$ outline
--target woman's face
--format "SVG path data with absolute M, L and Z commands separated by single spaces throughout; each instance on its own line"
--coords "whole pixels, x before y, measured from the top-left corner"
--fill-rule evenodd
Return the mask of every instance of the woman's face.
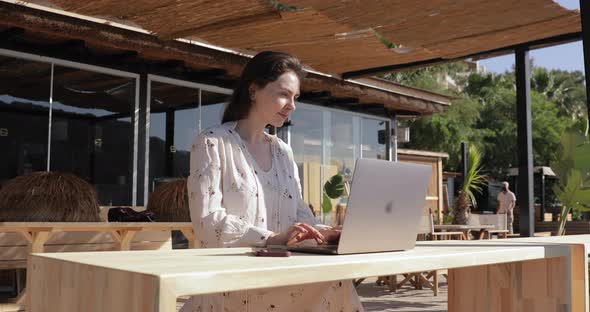
M 276 81 L 268 83 L 265 87 L 261 88 L 254 85 L 251 88 L 250 92 L 254 94 L 254 98 L 253 105 L 250 112 L 250 117 L 254 117 L 263 121 L 276 127 L 281 127 L 288 118 L 291 113 L 296 110 L 295 101 L 299 97 L 300 87 L 300 83 L 299 79 L 295 73 L 290 71 L 281 75 Z

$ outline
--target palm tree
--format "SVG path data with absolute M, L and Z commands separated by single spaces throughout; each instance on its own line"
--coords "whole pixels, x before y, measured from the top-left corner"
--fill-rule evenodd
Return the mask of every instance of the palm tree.
M 453 214 L 455 224 L 467 224 L 471 206 L 477 207 L 474 192 L 478 192 L 481 193 L 482 187 L 486 181 L 486 178 L 482 175 L 481 154 L 477 148 L 473 145 L 471 145 L 468 154 L 466 175 L 464 178 L 462 187 L 456 200 L 454 205 Z
M 544 68 L 534 68 L 531 80 L 531 88 L 544 95 L 558 106 L 561 114 L 573 119 L 583 118 L 586 112 L 584 77 L 583 73 L 579 71 L 570 72 L 561 70 L 548 70 Z

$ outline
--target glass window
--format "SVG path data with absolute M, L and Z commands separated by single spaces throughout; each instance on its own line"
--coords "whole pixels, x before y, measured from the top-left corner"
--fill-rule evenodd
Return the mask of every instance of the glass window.
M 194 138 L 199 132 L 199 124 L 202 129 L 220 124 L 222 110 L 227 99 L 227 95 L 162 82 L 152 81 L 151 86 L 150 113 L 149 182 L 149 191 L 153 191 L 159 180 L 164 181 L 170 178 L 179 177 L 185 177 L 189 175 L 191 145 Z M 202 103 L 202 111 L 199 113 L 199 95 Z M 201 123 L 198 122 L 201 115 Z
M 49 122 L 49 107 L 51 64 L 29 61 L 0 55 L 0 188 L 2 183 L 17 176 L 26 174 L 36 171 L 47 171 L 48 132 Z
M 385 140 L 379 141 L 379 132 L 386 133 L 388 125 L 386 121 L 362 117 L 361 120 L 361 128 L 362 136 L 361 140 L 362 158 L 387 159 L 386 147 Z
M 96 187 L 100 205 L 132 205 L 134 133 L 132 118 L 135 106 L 135 79 L 98 73 L 81 69 L 64 67 L 56 65 L 54 69 L 51 139 L 50 170 L 72 173 L 88 181 Z
M 345 182 L 350 186 L 351 181 L 358 152 L 357 151 L 359 127 L 354 125 L 358 123 L 358 117 L 355 117 L 351 114 L 344 112 L 324 112 L 325 124 L 329 125 L 327 138 L 325 142 L 326 146 L 326 156 L 324 163 L 323 183 L 329 180 L 333 175 L 339 174 L 343 177 Z M 332 211 L 325 216 L 324 222 L 333 225 L 337 225 L 338 221 L 333 218 L 339 216 L 340 223 L 345 210 L 348 197 L 347 191 L 340 198 L 332 199 Z
M 304 201 L 310 205 L 316 216 L 320 216 L 321 212 L 322 186 L 322 179 L 321 174 L 322 162 L 323 120 L 322 111 L 300 107 L 291 116 L 292 127 L 290 125 L 291 141 L 291 145 L 294 155 L 294 159 L 298 167 Z
M 323 200 L 323 185 L 333 176 L 340 173 L 346 182 L 351 183 L 356 159 L 361 156 L 361 147 L 363 157 L 381 159 L 386 159 L 386 144 L 379 141 L 379 131 L 387 128 L 387 122 L 359 116 L 343 111 L 322 110 L 320 107 L 316 108 L 301 104 L 291 118 L 290 134 L 291 144 L 294 154 L 295 161 L 298 166 L 304 200 L 313 207 L 314 212 L 319 219 L 328 224 L 336 225 L 342 223 L 348 197 L 346 191 L 340 198 L 331 199 L 332 212 L 324 214 L 321 208 Z
M 206 129 L 213 126 L 221 124 L 223 112 L 226 104 L 229 100 L 230 95 L 207 91 L 203 89 L 202 94 L 201 130 Z
M 151 86 L 150 113 L 150 128 L 149 132 L 150 138 L 149 171 L 149 190 L 153 191 L 158 179 L 166 179 L 172 177 L 185 177 L 189 175 L 190 153 L 192 140 L 198 132 L 199 107 L 199 89 L 179 86 L 171 84 L 152 81 Z

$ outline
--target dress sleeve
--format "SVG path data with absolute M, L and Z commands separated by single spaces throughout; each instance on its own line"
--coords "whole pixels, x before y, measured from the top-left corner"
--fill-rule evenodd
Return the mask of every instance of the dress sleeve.
M 188 179 L 189 206 L 192 221 L 195 232 L 203 247 L 229 247 L 264 246 L 268 237 L 273 233 L 263 228 L 254 226 L 234 215 L 228 214 L 222 204 L 222 185 L 224 162 L 223 140 L 215 137 L 210 137 L 202 132 L 193 143 L 190 160 L 190 175 Z

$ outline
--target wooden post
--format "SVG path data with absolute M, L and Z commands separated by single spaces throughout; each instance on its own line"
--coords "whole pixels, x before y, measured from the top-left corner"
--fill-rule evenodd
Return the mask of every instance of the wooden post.
M 531 100 L 530 93 L 530 64 L 528 48 L 518 48 L 515 52 L 515 62 L 517 104 L 516 102 L 517 123 L 518 169 L 519 167 L 517 203 L 519 208 L 519 215 L 520 235 L 523 237 L 530 237 L 534 236 L 533 176 L 532 126 Z
M 587 105 L 587 129 L 590 128 L 590 2 L 587 0 L 580 0 L 580 11 L 582 30 L 582 40 L 584 57 L 585 75 L 586 84 L 585 85 L 586 89 Z

